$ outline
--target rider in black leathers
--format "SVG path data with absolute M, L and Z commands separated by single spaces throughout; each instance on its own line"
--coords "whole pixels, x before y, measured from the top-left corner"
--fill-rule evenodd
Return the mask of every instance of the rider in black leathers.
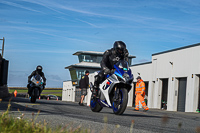
M 28 93 L 30 96 L 33 88 L 30 87 L 31 79 L 32 77 L 38 74 L 42 77 L 44 82 L 43 85 L 44 85 L 43 88 L 45 88 L 46 83 L 46 79 L 43 72 L 42 71 L 42 66 L 38 65 L 36 68 L 36 70 L 31 73 L 32 74 L 28 76 L 28 86 L 27 84 L 28 92 Z M 40 94 L 42 90 L 39 90 L 39 94 Z
M 113 46 L 114 47 L 104 52 L 102 60 L 100 64 L 101 64 L 101 70 L 98 74 L 98 75 L 95 76 L 94 87 L 95 91 L 94 92 L 94 96 L 96 95 L 98 97 L 99 84 L 105 79 L 105 75 L 112 73 L 112 72 L 114 68 L 113 66 L 120 60 L 125 59 L 127 62 L 128 60 L 128 56 L 129 54 L 127 49 L 126 48 L 126 44 L 124 42 L 120 41 L 116 41 Z

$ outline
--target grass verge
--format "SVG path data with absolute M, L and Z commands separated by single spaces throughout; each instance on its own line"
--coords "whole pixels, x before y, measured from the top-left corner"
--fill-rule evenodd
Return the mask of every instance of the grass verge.
M 34 113 L 32 113 L 33 118 L 30 120 L 22 118 L 24 117 L 24 114 L 21 114 L 21 117 L 16 117 L 18 118 L 12 117 L 13 116 L 9 115 L 9 111 L 11 104 L 8 104 L 8 108 L 7 111 L 6 111 L 1 114 L 0 115 L 0 133 L 87 133 L 88 131 L 84 129 L 79 126 L 78 127 L 73 129 L 70 127 L 64 126 L 66 127 L 59 127 L 55 129 L 53 129 L 47 126 L 47 124 L 44 120 L 43 124 L 42 122 L 37 123 L 35 121 L 37 118 L 40 112 L 39 110 L 35 118 L 34 117 Z M 20 112 L 19 109 L 18 111 Z
M 52 89 L 47 89 L 49 88 L 43 90 L 41 95 L 46 95 L 51 94 L 62 97 L 62 89 L 54 89 L 56 90 Z M 15 90 L 17 90 L 18 93 L 27 93 L 28 91 L 28 89 L 13 89 L 9 89 L 9 93 L 14 93 Z

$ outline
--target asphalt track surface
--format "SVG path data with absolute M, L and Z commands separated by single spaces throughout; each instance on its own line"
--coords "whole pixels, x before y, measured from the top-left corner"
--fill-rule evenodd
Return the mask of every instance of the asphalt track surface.
M 50 127 L 54 128 L 58 126 L 64 126 L 76 128 L 80 126 L 85 129 L 92 132 L 107 132 L 111 133 L 115 132 L 124 133 L 136 132 L 140 133 L 159 132 L 167 132 L 165 133 L 174 132 L 187 132 L 185 133 L 196 132 L 200 127 L 200 113 L 194 113 L 174 112 L 155 109 L 151 109 L 147 112 L 143 112 L 142 109 L 139 112 L 133 111 L 133 108 L 129 107 L 126 110 L 123 115 L 118 116 L 118 115 L 113 114 L 112 110 L 108 108 L 103 108 L 103 110 L 98 113 L 92 112 L 88 106 L 79 106 L 78 103 L 67 102 L 52 100 L 39 100 L 37 99 L 36 103 L 30 103 L 29 99 L 25 98 L 12 98 L 11 103 L 11 107 L 10 114 L 16 117 L 20 117 L 21 113 L 25 114 L 24 117 L 28 119 L 32 119 L 33 117 L 32 113 L 35 113 L 34 118 L 40 109 L 40 112 L 36 120 L 41 122 L 46 121 Z M 10 98 L 4 98 L 0 103 L 0 112 L 4 112 L 7 108 L 8 103 Z

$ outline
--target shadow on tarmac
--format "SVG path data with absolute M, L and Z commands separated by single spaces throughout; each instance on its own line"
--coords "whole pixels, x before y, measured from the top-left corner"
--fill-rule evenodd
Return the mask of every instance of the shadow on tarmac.
M 78 104 L 76 105 L 68 103 L 62 103 L 57 101 L 51 100 L 51 102 L 47 102 L 46 100 L 41 100 L 37 99 L 36 102 L 37 103 L 31 103 L 29 99 L 28 98 L 8 97 L 7 98 L 3 98 L 1 102 L 0 103 L 0 112 L 3 112 L 7 110 L 9 102 L 11 104 L 10 109 L 10 111 L 18 111 L 18 110 L 22 111 L 37 112 L 38 110 L 39 109 L 34 109 L 35 106 L 36 108 L 36 106 L 44 104 L 45 105 L 56 105 L 73 106 L 79 106 Z M 43 112 L 47 112 L 49 111 L 47 111 L 39 110 Z M 52 113 L 52 112 L 48 112 L 50 113 Z

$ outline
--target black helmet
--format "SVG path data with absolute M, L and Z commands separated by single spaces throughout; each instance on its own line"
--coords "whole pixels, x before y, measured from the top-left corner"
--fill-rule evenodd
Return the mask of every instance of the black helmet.
M 39 64 L 36 68 L 36 69 L 38 72 L 42 72 L 42 66 L 40 65 Z
M 85 74 L 90 72 L 87 70 L 86 69 Z
M 116 53 L 121 55 L 125 53 L 124 52 L 126 48 L 126 44 L 124 42 L 120 41 L 115 41 L 114 45 L 113 46 L 113 47 L 116 52 Z

